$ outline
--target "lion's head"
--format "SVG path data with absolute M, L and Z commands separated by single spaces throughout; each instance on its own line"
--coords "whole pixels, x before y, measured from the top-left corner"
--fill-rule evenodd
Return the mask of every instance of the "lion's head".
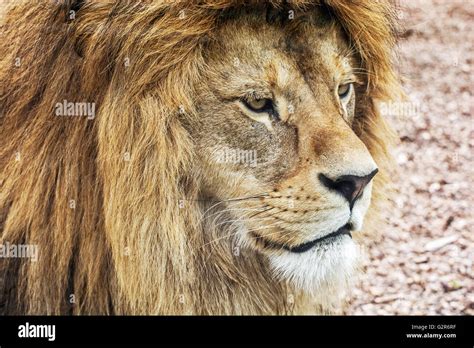
M 11 6 L 4 23 L 9 39 L 0 46 L 12 63 L 20 56 L 20 66 L 2 62 L 0 75 L 7 83 L 1 102 L 1 157 L 0 229 L 2 243 L 38 245 L 39 261 L 6 260 L 3 265 L 3 304 L 7 312 L 46 313 L 284 313 L 326 310 L 349 282 L 358 263 L 357 243 L 370 203 L 380 197 L 389 162 L 386 147 L 391 135 L 375 108 L 376 99 L 387 98 L 398 88 L 389 62 L 393 31 L 390 7 L 382 1 L 366 4 L 325 1 L 242 5 L 235 1 L 119 4 L 111 1 L 36 5 L 43 11 L 26 20 L 22 11 L 31 4 Z M 54 106 L 63 103 L 90 102 L 97 111 L 93 118 L 59 118 Z M 32 37 L 27 26 L 39 28 Z
M 372 180 L 378 169 L 367 147 L 358 136 L 354 127 L 357 117 L 355 108 L 361 84 L 360 63 L 341 27 L 324 12 L 315 10 L 307 15 L 284 24 L 265 21 L 265 13 L 257 12 L 239 14 L 227 22 L 214 35 L 203 56 L 208 66 L 198 86 L 199 92 L 195 101 L 199 119 L 187 128 L 196 144 L 202 162 L 203 194 L 206 199 L 222 201 L 218 208 L 227 212 L 226 217 L 236 228 L 236 236 L 243 245 L 267 256 L 276 273 L 308 291 L 317 291 L 321 282 L 341 281 L 355 266 L 356 249 L 350 232 L 360 230 L 370 201 Z

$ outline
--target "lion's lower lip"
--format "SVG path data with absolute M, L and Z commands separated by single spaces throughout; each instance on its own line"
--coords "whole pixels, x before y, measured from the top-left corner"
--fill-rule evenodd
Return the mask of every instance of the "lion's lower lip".
M 317 244 L 321 242 L 338 236 L 347 234 L 348 235 L 352 238 L 351 233 L 351 227 L 348 223 L 335 231 L 325 236 L 299 245 L 294 247 L 287 246 L 283 246 L 284 248 L 285 249 L 291 252 L 300 253 L 307 251 L 313 247 Z

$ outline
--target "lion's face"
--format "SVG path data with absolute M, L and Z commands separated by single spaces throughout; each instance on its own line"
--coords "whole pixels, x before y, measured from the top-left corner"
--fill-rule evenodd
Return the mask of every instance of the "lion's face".
M 210 42 L 211 49 L 203 53 L 208 67 L 201 80 L 196 101 L 199 118 L 189 130 L 196 143 L 202 162 L 201 172 L 205 185 L 204 198 L 225 202 L 218 206 L 224 219 L 235 228 L 236 235 L 243 246 L 268 256 L 277 276 L 290 280 L 305 290 L 314 291 L 325 285 L 333 286 L 345 282 L 354 269 L 358 252 L 350 233 L 361 229 L 364 217 L 370 202 L 372 179 L 377 171 L 377 166 L 363 142 L 358 138 L 353 128 L 357 98 L 356 92 L 358 63 L 341 29 L 323 17 L 309 18 L 305 24 L 280 26 L 265 23 L 265 18 L 256 17 L 227 23 Z

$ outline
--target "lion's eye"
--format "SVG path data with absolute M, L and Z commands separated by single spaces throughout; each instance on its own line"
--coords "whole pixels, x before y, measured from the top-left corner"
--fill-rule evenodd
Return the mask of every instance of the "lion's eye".
M 338 90 L 338 95 L 341 100 L 343 100 L 350 96 L 352 89 L 353 84 L 351 83 L 345 83 L 347 84 L 343 84 L 339 85 Z
M 265 112 L 271 114 L 275 113 L 274 112 L 274 108 L 272 99 L 261 98 L 263 99 L 252 98 L 250 99 L 244 99 L 243 102 L 246 107 L 252 111 L 257 113 L 261 113 Z

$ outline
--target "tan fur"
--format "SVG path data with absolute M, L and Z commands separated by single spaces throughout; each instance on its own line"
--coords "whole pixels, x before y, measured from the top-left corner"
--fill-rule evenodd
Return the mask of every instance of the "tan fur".
M 22 259 L 4 259 L 0 261 L 0 286 L 0 303 L 5 313 L 60 314 L 282 314 L 328 311 L 325 302 L 310 306 L 308 296 L 273 278 L 264 255 L 243 249 L 236 256 L 221 227 L 201 215 L 211 206 L 202 203 L 205 179 L 195 172 L 201 161 L 189 128 L 197 122 L 196 89 L 208 69 L 202 53 L 223 22 L 222 13 L 242 6 L 238 0 L 190 2 L 146 1 L 141 2 L 85 1 L 74 19 L 69 19 L 72 1 L 23 3 L 13 2 L 7 10 L 2 26 L 0 77 L 0 243 L 39 245 L 38 262 Z M 384 200 L 384 186 L 391 163 L 387 151 L 392 135 L 374 106 L 377 100 L 390 98 L 399 91 L 389 60 L 394 41 L 392 8 L 384 1 L 326 1 L 291 1 L 291 8 L 300 14 L 322 5 L 328 7 L 352 41 L 365 70 L 356 112 L 362 116 L 355 121 L 353 128 L 373 156 L 381 171 L 375 179 L 374 205 Z M 96 102 L 97 117 L 93 120 L 54 118 L 54 104 L 64 100 Z M 15 58 L 21 58 L 21 66 L 14 66 Z M 283 8 L 283 4 L 274 0 L 274 7 Z M 247 6 L 261 7 L 259 1 Z M 72 293 L 76 303 L 69 302 Z

